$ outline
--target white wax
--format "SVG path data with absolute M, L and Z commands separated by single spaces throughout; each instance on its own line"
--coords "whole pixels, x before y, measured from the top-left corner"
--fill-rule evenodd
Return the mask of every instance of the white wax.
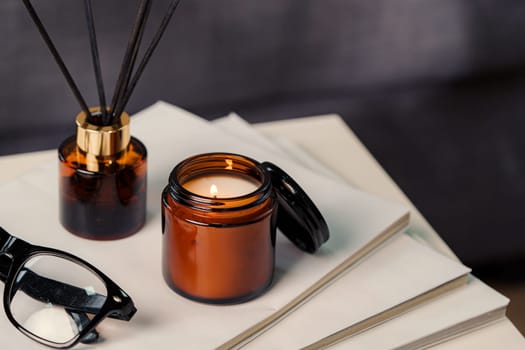
M 254 192 L 259 186 L 259 184 L 246 178 L 232 174 L 233 175 L 225 174 L 213 174 L 208 176 L 201 176 L 193 179 L 183 184 L 183 187 L 187 190 L 195 194 L 211 198 L 230 198 L 245 195 Z
M 54 306 L 50 307 L 48 306 L 41 309 L 30 315 L 28 319 L 24 322 L 23 327 L 32 333 L 41 337 L 47 340 L 50 340 L 57 343 L 64 343 L 70 341 L 77 335 L 79 331 L 74 321 L 66 312 L 63 308 Z

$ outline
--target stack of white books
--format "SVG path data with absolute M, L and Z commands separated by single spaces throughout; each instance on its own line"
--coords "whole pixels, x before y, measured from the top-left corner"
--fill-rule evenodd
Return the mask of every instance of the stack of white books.
M 101 242 L 84 240 L 67 233 L 58 222 L 57 164 L 44 164 L 20 178 L 0 187 L 1 208 L 0 223 L 8 231 L 30 242 L 66 250 L 87 259 L 109 275 L 131 295 L 139 311 L 129 325 L 110 320 L 105 321 L 99 330 L 105 339 L 97 348 L 119 349 L 179 347 L 184 349 L 239 348 L 256 349 L 337 348 L 374 349 L 421 348 L 464 334 L 503 317 L 508 300 L 470 275 L 470 269 L 406 234 L 410 212 L 408 208 L 354 188 L 310 156 L 286 141 L 275 142 L 264 137 L 238 116 L 232 115 L 210 123 L 175 106 L 158 103 L 135 115 L 131 122 L 132 134 L 144 142 L 148 149 L 148 219 L 144 229 L 134 236 L 119 241 Z M 280 234 L 277 241 L 275 281 L 267 293 L 256 299 L 242 304 L 222 306 L 202 304 L 188 300 L 172 292 L 163 281 L 161 270 L 161 236 L 160 195 L 172 168 L 188 156 L 208 152 L 234 152 L 262 161 L 271 161 L 287 171 L 310 195 L 328 222 L 331 238 L 315 255 L 305 254 Z M 7 348 L 41 348 L 14 331 L 6 318 L 0 320 L 0 330 Z

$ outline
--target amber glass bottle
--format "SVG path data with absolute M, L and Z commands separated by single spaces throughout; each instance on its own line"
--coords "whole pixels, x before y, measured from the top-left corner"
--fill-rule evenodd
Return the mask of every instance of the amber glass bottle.
M 130 122 L 128 113 L 123 113 L 119 120 L 108 126 L 100 126 L 90 122 L 82 111 L 76 118 L 77 128 L 76 136 L 69 137 L 60 146 L 58 151 L 59 161 L 59 181 L 60 221 L 67 230 L 76 235 L 86 238 L 98 240 L 108 240 L 126 237 L 138 231 L 145 223 L 146 203 L 146 194 L 147 152 L 145 146 L 137 139 L 130 136 L 129 124 Z M 97 113 L 95 108 L 90 112 Z
M 173 171 L 162 196 L 163 240 L 163 267 L 164 277 L 169 286 L 178 293 L 193 300 L 217 304 L 242 302 L 253 298 L 264 292 L 271 284 L 274 266 L 276 225 L 274 212 L 277 205 L 270 178 L 260 164 L 246 157 L 230 154 L 215 153 L 192 157 L 179 164 Z M 220 180 L 218 194 L 193 192 L 187 184 L 203 178 Z M 253 183 L 253 187 L 244 193 L 226 194 L 225 189 L 229 185 Z

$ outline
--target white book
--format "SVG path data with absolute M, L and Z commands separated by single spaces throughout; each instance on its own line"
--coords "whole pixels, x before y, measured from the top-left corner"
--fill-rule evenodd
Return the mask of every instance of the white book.
M 247 345 L 247 349 L 281 349 L 298 348 L 313 343 L 315 348 L 346 339 L 333 348 L 382 349 L 414 349 L 429 345 L 472 330 L 504 316 L 508 299 L 471 276 L 468 286 L 444 294 L 450 284 L 444 283 L 440 285 L 439 271 L 453 272 L 454 262 L 441 263 L 449 260 L 427 247 L 421 247 L 415 242 L 394 241 L 383 247 L 310 301 L 300 309 L 287 317 L 282 323 Z M 232 115 L 213 122 L 226 130 L 240 131 L 251 139 L 259 142 L 261 146 L 273 144 L 237 115 Z M 296 158 L 313 169 L 321 169 L 321 165 L 296 147 L 293 153 Z M 394 317 L 387 322 L 383 322 L 387 318 L 386 310 L 397 307 Z M 370 300 L 363 298 L 362 287 L 376 296 Z M 388 257 L 389 264 L 381 264 L 379 257 Z M 401 266 L 405 258 L 417 263 Z M 388 269 L 390 275 L 386 276 L 375 270 Z M 293 144 L 281 143 L 282 151 Z M 429 290 L 433 293 L 433 299 L 428 300 Z M 418 281 L 403 285 L 404 281 Z M 393 293 L 397 287 L 400 293 Z M 355 311 L 355 305 L 361 313 Z M 372 329 L 366 329 L 372 323 Z M 416 308 L 409 310 L 416 303 Z M 394 284 L 391 279 L 397 279 Z
M 421 304 L 410 311 L 357 335 L 350 327 L 344 328 L 342 324 L 338 325 L 347 333 L 336 339 L 325 338 L 321 337 L 308 346 L 312 349 L 324 348 L 321 344 L 336 344 L 329 349 L 358 349 L 377 350 L 400 349 L 407 350 L 422 349 L 470 332 L 491 323 L 504 317 L 509 300 L 502 295 L 473 277 L 471 277 L 468 284 Z M 297 321 L 299 317 L 306 317 L 302 312 L 307 310 L 301 310 L 289 318 Z
M 428 294 L 424 292 L 417 296 L 417 285 L 405 296 L 406 300 L 416 300 L 420 302 L 416 307 L 386 322 L 379 322 L 384 315 L 384 310 L 360 319 L 344 316 L 339 305 L 346 305 L 342 310 L 350 308 L 355 300 L 350 298 L 348 292 L 353 289 L 352 281 L 356 279 L 355 272 L 364 269 L 363 265 L 371 264 L 372 257 L 364 261 L 354 270 L 341 278 L 299 310 L 289 316 L 281 324 L 253 342 L 247 348 L 295 348 L 306 345 L 303 334 L 307 334 L 306 338 L 311 340 L 311 348 L 316 348 L 341 341 L 332 348 L 337 349 L 355 348 L 360 349 L 420 349 L 473 331 L 504 317 L 509 300 L 502 295 L 472 276 L 465 286 L 430 300 L 424 300 Z M 279 141 L 280 150 L 276 149 L 276 144 L 264 136 L 237 115 L 230 115 L 213 122 L 226 131 L 235 131 L 238 138 L 247 135 L 252 142 L 257 141 L 262 147 L 272 145 L 272 151 L 285 152 L 311 169 L 323 169 L 325 175 L 333 176 L 316 159 L 286 139 Z M 372 321 L 373 327 L 361 333 L 364 320 Z M 300 336 L 294 337 L 290 329 L 302 330 Z M 398 311 L 408 310 L 400 303 Z M 386 299 L 391 295 L 380 295 Z M 321 321 L 312 322 L 314 317 Z M 395 264 L 392 264 L 392 271 L 395 271 Z M 382 248 L 381 253 L 385 253 L 386 248 Z M 411 272 L 417 274 L 417 268 Z
M 299 349 L 340 330 L 344 326 L 352 326 L 351 332 L 357 333 L 393 318 L 428 299 L 436 297 L 465 284 L 469 269 L 461 264 L 441 255 L 401 233 L 387 242 L 358 265 L 286 318 L 281 323 L 247 345 L 246 349 Z M 349 347 L 357 349 L 373 349 L 367 345 L 363 346 Z M 374 349 L 386 349 L 391 347 L 382 345 Z M 386 339 L 380 337 L 373 337 L 379 342 Z M 389 321 L 383 324 L 389 329 Z M 407 339 L 412 333 L 407 330 Z
M 139 311 L 129 325 L 108 319 L 101 326 L 101 333 L 107 341 L 98 345 L 99 349 L 164 348 L 169 344 L 182 348 L 207 349 L 215 347 L 263 319 L 267 319 L 294 301 L 303 301 L 320 289 L 323 285 L 350 268 L 363 257 L 404 227 L 408 221 L 408 210 L 399 204 L 392 203 L 311 171 L 285 158 L 225 133 L 208 122 L 175 107 L 161 102 L 139 113 L 131 121 L 131 133 L 145 143 L 148 150 L 148 217 L 145 227 L 135 235 L 118 241 L 102 242 L 80 239 L 63 230 L 58 220 L 57 164 L 47 164 L 0 188 L 0 224 L 10 232 L 33 243 L 63 249 L 87 259 L 106 273 L 131 295 Z M 176 164 L 188 156 L 212 151 L 233 152 L 249 156 L 261 161 L 270 160 L 286 170 L 304 187 L 326 218 L 331 231 L 331 238 L 316 255 L 304 254 L 280 235 L 277 241 L 276 282 L 263 296 L 244 304 L 229 306 L 213 306 L 190 301 L 172 292 L 163 281 L 161 270 L 161 239 L 160 194 L 167 182 L 168 174 Z M 5 318 L 0 318 L 0 333 L 7 348 L 35 349 L 39 348 L 13 329 Z

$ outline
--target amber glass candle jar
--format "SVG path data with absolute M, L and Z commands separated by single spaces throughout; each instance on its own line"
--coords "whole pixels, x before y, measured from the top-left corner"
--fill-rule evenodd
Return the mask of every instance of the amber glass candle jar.
M 260 165 L 251 159 L 235 155 L 214 154 L 192 157 L 179 164 L 170 175 L 169 183 L 162 194 L 163 212 L 163 272 L 168 285 L 178 293 L 195 300 L 212 303 L 232 303 L 245 301 L 262 293 L 272 281 L 276 227 L 273 214 L 276 204 L 270 179 Z
M 91 123 L 85 113 L 81 112 L 76 119 L 77 129 L 76 136 L 69 137 L 61 144 L 58 151 L 59 161 L 59 185 L 60 221 L 67 230 L 76 235 L 86 238 L 98 240 L 108 240 L 126 237 L 138 231 L 144 225 L 146 210 L 146 188 L 147 152 L 145 146 L 137 139 L 130 136 L 130 121 L 128 113 L 123 113 L 119 119 L 109 126 L 101 126 Z M 93 108 L 91 112 L 95 115 L 99 109 Z
M 169 182 L 162 194 L 163 270 L 166 283 L 178 293 L 193 300 L 216 304 L 244 302 L 260 295 L 270 286 L 274 270 L 276 227 L 292 232 L 289 237 L 302 249 L 313 253 L 328 237 L 326 223 L 311 201 L 298 186 L 278 168 L 270 163 L 260 163 L 247 157 L 226 153 L 212 153 L 191 157 L 177 165 L 170 175 Z M 276 215 L 278 206 L 282 214 Z

